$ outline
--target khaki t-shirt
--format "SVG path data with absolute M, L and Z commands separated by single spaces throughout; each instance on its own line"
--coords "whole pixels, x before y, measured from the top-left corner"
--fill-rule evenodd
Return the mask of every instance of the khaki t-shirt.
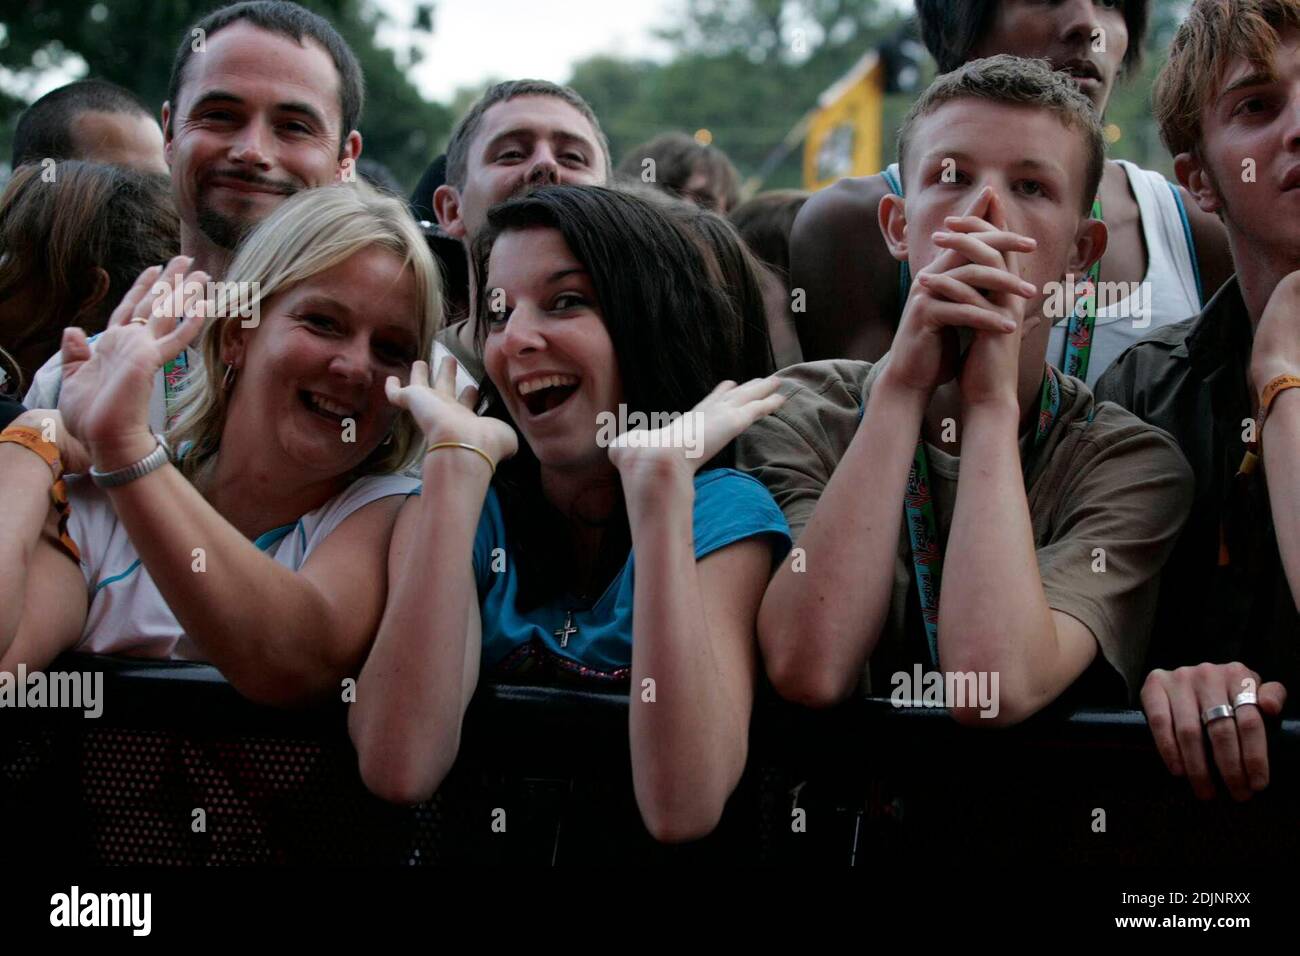
M 471 349 L 467 349 L 462 343 L 460 336 L 461 331 L 468 323 L 469 319 L 462 319 L 445 327 L 436 334 L 435 341 L 447 348 L 456 359 L 460 367 L 477 382 L 481 382 L 485 377 L 485 370 L 479 356 Z
M 1105 659 L 1124 680 L 1130 701 L 1141 687 L 1160 573 L 1190 508 L 1193 474 L 1170 436 L 1114 404 L 1096 403 L 1083 381 L 1061 375 L 1061 409 L 1044 443 L 1035 449 L 1031 434 L 1021 435 L 1021 458 L 1026 462 L 1027 495 L 1042 583 L 1049 606 L 1079 619 L 1095 636 Z M 736 466 L 763 480 L 784 512 L 797 544 L 833 471 L 855 437 L 871 387 L 882 365 L 842 359 L 801 364 L 781 371 L 787 401 L 776 413 L 756 423 L 737 440 Z M 905 524 L 900 519 L 900 539 L 889 615 L 869 669 L 865 689 L 888 687 L 888 674 L 929 663 Z M 956 497 L 960 460 L 927 442 L 931 488 L 941 546 L 945 549 Z

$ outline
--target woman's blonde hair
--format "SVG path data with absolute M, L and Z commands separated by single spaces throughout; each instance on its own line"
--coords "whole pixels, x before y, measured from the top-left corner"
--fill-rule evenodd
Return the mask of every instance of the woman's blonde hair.
M 340 263 L 367 247 L 376 246 L 392 251 L 412 269 L 417 287 L 418 357 L 428 361 L 442 318 L 440 275 L 425 240 L 405 204 L 360 182 L 331 185 L 302 191 L 287 200 L 242 241 L 223 280 L 225 290 L 239 290 L 238 295 L 222 294 L 224 303 L 258 308 L 279 294 Z M 169 438 L 179 457 L 181 472 L 192 481 L 210 465 L 218 451 L 229 402 L 229 390 L 222 386 L 226 371 L 221 356 L 222 321 L 239 321 L 238 315 L 211 318 L 196 344 L 203 362 L 192 369 L 181 392 L 175 424 L 169 429 Z M 422 433 L 412 417 L 403 413 L 396 418 L 390 441 L 380 445 L 349 476 L 397 472 L 413 463 L 422 444 Z

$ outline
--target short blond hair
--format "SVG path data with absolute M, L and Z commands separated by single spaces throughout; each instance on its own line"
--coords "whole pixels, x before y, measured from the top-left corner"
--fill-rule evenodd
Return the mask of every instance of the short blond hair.
M 282 204 L 242 242 L 222 282 L 243 283 L 251 290 L 246 305 L 260 305 L 368 247 L 379 246 L 396 254 L 413 272 L 417 288 L 418 357 L 428 361 L 442 318 L 440 275 L 424 238 L 405 204 L 361 182 L 324 186 L 299 192 Z M 172 447 L 177 449 L 181 470 L 192 482 L 216 457 L 228 408 L 229 394 L 222 384 L 225 372 L 221 356 L 221 322 L 238 320 L 232 317 L 210 319 L 197 344 L 203 364 L 192 369 L 183 387 L 175 425 L 168 431 Z M 422 433 L 412 417 L 403 413 L 396 418 L 391 443 L 378 446 L 349 477 L 396 472 L 413 464 L 422 445 Z
M 1102 127 L 1090 100 L 1081 93 L 1075 83 L 1063 74 L 1053 71 L 1048 61 L 1000 54 L 970 61 L 952 71 L 937 77 L 912 105 L 898 134 L 899 169 L 905 172 L 906 156 L 915 123 L 944 104 L 958 99 L 969 98 L 1040 108 L 1054 112 L 1064 125 L 1079 132 L 1087 153 L 1086 173 L 1081 196 L 1082 210 L 1086 213 L 1091 207 L 1104 169 L 1105 147 Z
M 1200 143 L 1202 133 L 1201 113 L 1222 82 L 1228 63 L 1240 57 L 1271 73 L 1271 61 L 1277 47 L 1281 31 L 1287 27 L 1300 27 L 1300 0 L 1197 0 L 1174 36 L 1167 62 L 1157 77 L 1153 93 L 1154 112 L 1163 142 L 1173 156 L 1194 151 Z

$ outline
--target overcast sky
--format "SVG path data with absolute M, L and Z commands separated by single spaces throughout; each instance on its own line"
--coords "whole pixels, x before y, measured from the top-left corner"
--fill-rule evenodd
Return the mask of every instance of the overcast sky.
M 405 30 L 412 20 L 417 0 L 378 0 L 402 29 L 379 37 L 384 44 L 399 47 L 409 44 L 412 37 L 423 50 L 426 58 L 411 76 L 425 97 L 447 102 L 458 87 L 478 85 L 490 77 L 508 78 L 529 77 L 561 82 L 568 81 L 573 63 L 598 53 L 661 59 L 667 52 L 651 35 L 652 28 L 671 23 L 674 10 L 680 9 L 680 0 L 436 0 L 434 36 Z
M 569 80 L 573 64 L 594 54 L 663 59 L 671 52 L 651 35 L 655 27 L 673 27 L 686 0 L 436 0 L 434 36 L 408 30 L 418 0 L 376 0 L 401 27 L 379 37 L 386 44 L 400 49 L 414 40 L 425 51 L 425 60 L 411 76 L 425 97 L 447 102 L 458 87 L 479 85 L 489 78 L 539 78 L 561 83 Z M 911 7 L 911 0 L 886 0 L 888 5 Z
M 436 4 L 433 36 L 410 29 L 418 0 L 371 0 L 390 14 L 392 22 L 379 36 L 381 44 L 403 50 L 413 42 L 423 50 L 425 59 L 412 73 L 412 79 L 425 97 L 447 103 L 459 87 L 478 86 L 490 78 L 537 78 L 560 82 L 569 80 L 573 64 L 595 54 L 664 59 L 670 52 L 651 35 L 654 28 L 673 25 L 686 0 L 425 0 Z M 18 83 L 10 72 L 0 67 L 0 86 L 30 100 L 84 73 L 85 63 L 76 56 L 65 70 L 51 70 Z M 911 0 L 886 0 L 896 6 L 911 6 Z

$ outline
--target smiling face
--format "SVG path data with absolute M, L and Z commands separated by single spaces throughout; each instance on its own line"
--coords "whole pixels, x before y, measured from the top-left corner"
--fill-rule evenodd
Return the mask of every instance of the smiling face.
M 541 186 L 558 184 L 603 185 L 609 174 L 597 131 L 582 113 L 558 97 L 543 95 L 523 95 L 494 104 L 486 111 L 468 149 L 465 182 L 461 189 L 448 184 L 437 191 L 445 197 L 436 204 L 441 226 L 453 238 L 473 240 L 485 222 L 487 211 L 495 204 Z
M 1128 48 L 1129 37 L 1121 0 L 1001 0 L 987 32 L 971 51 L 973 57 L 985 57 L 1000 53 L 1029 58 L 1048 59 L 1054 70 L 1069 73 L 1100 115 L 1104 113 Z
M 561 234 L 555 229 L 538 227 L 505 232 L 493 244 L 488 265 L 488 290 L 503 290 L 505 310 L 493 313 L 484 348 L 485 369 L 527 444 L 544 468 L 568 471 L 610 467 L 607 451 L 596 444 L 599 412 L 615 411 L 623 397 L 617 359 L 596 298 L 590 275 L 569 249 Z
M 164 105 L 164 134 L 177 202 L 183 223 L 222 249 L 232 249 L 244 235 L 293 192 L 338 180 L 344 162 L 360 154 L 359 135 L 341 130 L 340 76 L 326 49 L 308 38 L 303 44 L 240 21 L 207 38 L 206 51 L 193 55 L 187 64 L 175 102 Z
M 1272 249 L 1291 270 L 1300 267 L 1300 29 L 1284 29 L 1269 69 L 1240 58 L 1228 64 L 1213 96 L 1201 111 L 1201 143 L 1195 153 L 1180 154 L 1175 163 L 1179 176 L 1204 211 L 1223 214 L 1235 252 L 1252 249 L 1254 255 Z
M 259 328 L 244 329 L 232 319 L 223 330 L 222 360 L 238 369 L 223 432 L 223 446 L 229 440 L 269 444 L 301 473 L 321 479 L 345 474 L 361 464 L 386 436 L 397 412 L 384 395 L 384 381 L 392 374 L 407 382 L 412 362 L 418 356 L 418 294 L 414 276 L 395 253 L 373 245 L 263 303 Z M 354 423 L 353 441 L 346 441 L 346 418 Z
M 1024 351 L 1042 356 L 1049 328 L 1038 320 L 1045 295 L 1044 284 L 1061 280 L 1067 272 L 1078 275 L 1091 259 L 1093 247 L 1086 241 L 1081 210 L 1088 171 L 1083 133 L 1066 125 L 1052 110 L 968 97 L 947 101 L 919 119 L 913 129 L 905 173 L 905 226 L 885 229 L 895 257 L 906 258 L 914 274 L 929 265 L 944 251 L 933 242 L 933 232 L 945 230 L 944 217 L 962 215 L 984 187 L 992 187 L 1002 203 L 1009 229 L 1037 240 L 1036 252 L 1019 255 L 1020 275 L 1040 289 L 1040 296 L 1028 304 L 1025 316 L 1038 327 L 1027 331 Z

